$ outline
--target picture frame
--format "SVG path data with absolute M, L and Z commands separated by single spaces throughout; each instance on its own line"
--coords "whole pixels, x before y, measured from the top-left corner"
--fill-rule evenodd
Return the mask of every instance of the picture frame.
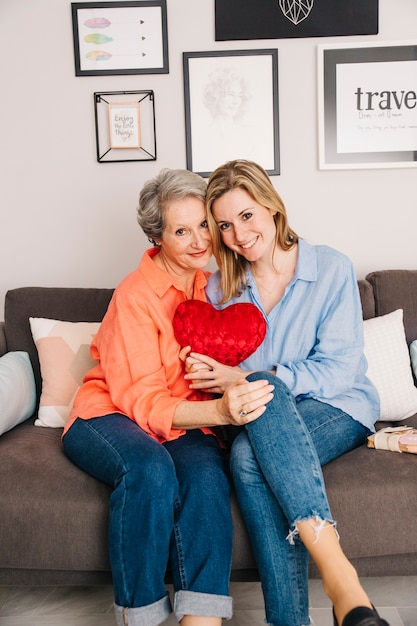
M 75 71 L 76 76 L 148 74 L 169 73 L 166 0 L 121 0 L 123 1 L 71 3 L 73 32 Z
M 322 44 L 318 46 L 318 116 L 319 138 L 319 169 L 407 168 L 417 166 L 417 101 L 416 86 L 417 66 L 417 41 L 394 41 L 381 43 Z
M 97 161 L 101 163 L 135 161 L 156 161 L 156 137 L 154 92 L 150 90 L 94 92 L 96 148 Z
M 245 0 L 243 8 L 242 0 L 214 0 L 215 8 L 215 41 L 248 40 L 344 36 L 377 34 L 379 29 L 378 19 L 379 9 L 379 0 L 346 0 L 342 2 L 333 0 Z
M 256 49 L 201 52 L 183 52 L 183 59 L 187 168 L 207 178 L 215 168 L 229 160 L 242 158 L 257 162 L 271 175 L 280 175 L 278 80 L 278 49 Z

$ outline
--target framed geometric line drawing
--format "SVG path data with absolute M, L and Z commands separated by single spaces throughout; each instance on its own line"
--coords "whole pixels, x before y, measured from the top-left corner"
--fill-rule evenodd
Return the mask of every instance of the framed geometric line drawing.
M 98 92 L 94 94 L 96 144 L 97 161 L 101 163 L 110 162 L 143 161 L 156 161 L 155 109 L 154 102 L 154 92 L 150 90 L 131 91 Z
M 417 42 L 394 41 L 381 43 L 324 44 L 318 47 L 319 169 L 349 169 L 417 167 Z
M 245 50 L 198 52 L 183 52 L 187 168 L 207 178 L 216 167 L 227 161 L 234 159 L 246 159 L 258 162 L 270 175 L 278 175 L 280 171 L 279 135 L 278 72 L 278 49 Z
M 215 41 L 320 37 L 327 37 L 378 34 L 378 0 L 244 0 L 215 0 Z
M 129 0 L 131 1 L 91 2 L 71 3 L 72 13 L 75 68 L 76 76 L 116 75 L 169 73 L 166 0 Z

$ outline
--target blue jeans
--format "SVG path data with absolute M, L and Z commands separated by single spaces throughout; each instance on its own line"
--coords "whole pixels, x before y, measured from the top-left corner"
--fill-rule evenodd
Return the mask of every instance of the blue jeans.
M 304 626 L 310 624 L 308 609 L 308 553 L 297 533 L 297 522 L 312 518 L 333 522 L 324 484 L 321 466 L 363 443 L 369 433 L 368 429 L 341 410 L 312 399 L 296 400 L 284 383 L 276 377 L 265 372 L 248 375 L 247 380 L 267 379 L 275 386 L 274 397 L 261 417 L 246 426 L 234 440 L 231 451 L 231 470 L 240 504 L 257 561 L 264 596 L 267 622 L 274 626 Z
M 84 471 L 111 486 L 109 529 L 109 551 L 113 578 L 117 623 L 121 626 L 155 626 L 163 622 L 172 611 L 164 580 L 168 563 L 171 569 L 175 593 L 174 610 L 179 621 L 185 615 L 203 615 L 230 618 L 232 613 L 232 600 L 228 593 L 232 551 L 232 524 L 230 506 L 230 489 L 225 463 L 225 457 L 215 437 L 203 434 L 199 429 L 191 430 L 176 440 L 160 444 L 124 415 L 116 413 L 87 420 L 77 419 L 63 438 L 64 449 L 69 458 Z

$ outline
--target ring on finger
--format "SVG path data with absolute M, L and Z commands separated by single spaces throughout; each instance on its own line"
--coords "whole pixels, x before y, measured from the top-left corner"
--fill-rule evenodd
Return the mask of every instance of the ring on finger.
M 241 417 L 245 417 L 247 415 L 247 411 L 242 407 L 242 409 L 241 409 L 239 414 Z

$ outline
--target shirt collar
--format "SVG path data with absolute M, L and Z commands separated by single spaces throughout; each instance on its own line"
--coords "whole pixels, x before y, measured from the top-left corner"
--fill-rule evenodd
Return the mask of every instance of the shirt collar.
M 298 280 L 303 280 L 307 282 L 316 282 L 318 273 L 317 264 L 317 252 L 315 246 L 299 238 L 298 245 L 298 259 L 294 275 L 290 283 L 290 285 L 294 283 Z M 246 273 L 248 286 L 252 287 L 255 281 L 248 263 Z
M 294 280 L 299 279 L 309 282 L 316 282 L 318 274 L 317 259 L 317 251 L 315 246 L 299 238 L 298 245 L 298 257 L 297 264 L 294 276 Z
M 155 247 L 145 251 L 139 266 L 141 271 L 157 295 L 161 298 L 171 287 L 184 292 L 184 289 L 180 282 L 158 266 L 152 259 L 160 251 Z M 203 291 L 206 285 L 210 273 L 202 270 L 197 270 L 196 273 L 194 285 L 194 293 Z

